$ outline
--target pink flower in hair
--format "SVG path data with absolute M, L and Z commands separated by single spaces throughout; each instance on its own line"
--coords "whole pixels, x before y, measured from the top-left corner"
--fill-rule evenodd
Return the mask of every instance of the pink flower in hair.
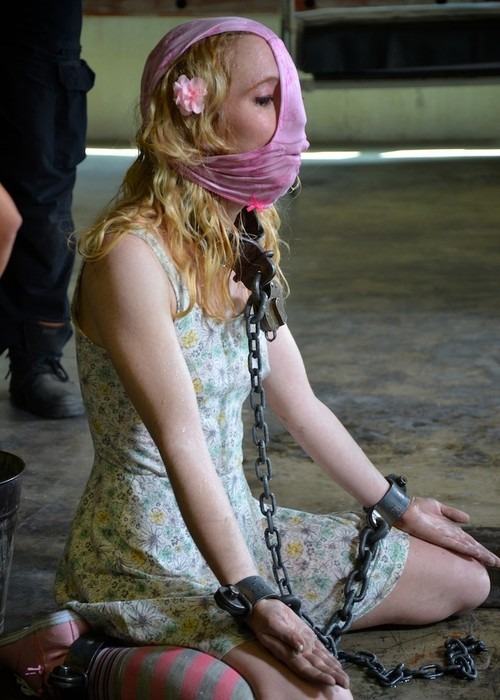
M 207 89 L 205 80 L 201 78 L 197 77 L 190 79 L 185 75 L 181 75 L 177 81 L 173 84 L 174 100 L 180 111 L 184 116 L 192 114 L 199 114 L 203 111 L 204 105 L 204 99 L 207 94 Z

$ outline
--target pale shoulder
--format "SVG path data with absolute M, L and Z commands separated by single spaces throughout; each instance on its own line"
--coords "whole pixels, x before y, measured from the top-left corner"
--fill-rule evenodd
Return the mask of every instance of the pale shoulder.
M 82 330 L 97 344 L 103 344 L 102 325 L 117 322 L 123 325 L 127 323 L 132 324 L 134 318 L 145 314 L 145 309 L 150 318 L 161 312 L 172 316 L 176 307 L 175 294 L 170 282 L 157 257 L 144 239 L 132 235 L 122 237 L 106 255 L 98 260 L 85 262 L 81 274 L 78 295 L 78 321 Z
M 128 234 L 121 237 L 113 246 L 107 254 L 97 260 L 85 263 L 82 275 L 85 285 L 85 281 L 100 294 L 104 291 L 115 292 L 120 291 L 124 293 L 133 285 L 137 294 L 144 288 L 144 292 L 153 291 L 163 294 L 168 285 L 168 280 L 159 259 L 147 241 L 135 235 Z

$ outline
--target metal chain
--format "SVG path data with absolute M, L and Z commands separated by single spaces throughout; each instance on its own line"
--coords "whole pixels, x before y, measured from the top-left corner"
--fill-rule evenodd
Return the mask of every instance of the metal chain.
M 344 602 L 341 608 L 335 612 L 323 629 L 319 628 L 301 608 L 301 601 L 293 593 L 286 567 L 282 557 L 282 540 L 274 519 L 277 506 L 276 498 L 270 487 L 272 476 L 272 464 L 267 452 L 269 441 L 269 431 L 265 418 L 266 401 L 262 380 L 261 330 L 267 327 L 265 321 L 270 299 L 269 286 L 260 287 L 260 274 L 256 274 L 252 292 L 245 309 L 246 328 L 248 343 L 248 365 L 251 386 L 250 404 L 254 414 L 252 437 L 258 453 L 254 465 L 256 475 L 263 489 L 259 499 L 260 509 L 267 522 L 264 534 L 265 542 L 271 556 L 273 573 L 283 602 L 293 609 L 311 628 L 324 646 L 342 662 L 351 663 L 367 669 L 367 673 L 385 687 L 392 687 L 416 678 L 435 679 L 446 674 L 469 680 L 476 678 L 477 672 L 472 655 L 486 651 L 485 644 L 471 636 L 461 639 L 450 639 L 445 642 L 446 665 L 428 664 L 416 670 L 407 669 L 401 662 L 391 669 L 386 669 L 372 652 L 362 651 L 351 653 L 337 649 L 341 635 L 348 631 L 352 623 L 354 605 L 364 600 L 369 582 L 369 570 L 380 543 L 390 530 L 390 526 L 381 518 L 371 519 L 360 533 L 357 559 L 344 585 Z M 266 331 L 264 337 L 269 341 L 275 340 L 276 330 Z

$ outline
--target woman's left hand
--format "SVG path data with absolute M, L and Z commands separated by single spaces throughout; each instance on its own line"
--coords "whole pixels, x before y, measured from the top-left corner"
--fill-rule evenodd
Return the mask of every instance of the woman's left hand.
M 409 507 L 400 519 L 394 526 L 414 536 L 460 554 L 474 558 L 486 566 L 500 566 L 500 558 L 495 555 L 482 545 L 469 534 L 463 530 L 462 526 L 470 521 L 468 514 L 458 509 L 445 505 L 434 499 L 413 497 Z

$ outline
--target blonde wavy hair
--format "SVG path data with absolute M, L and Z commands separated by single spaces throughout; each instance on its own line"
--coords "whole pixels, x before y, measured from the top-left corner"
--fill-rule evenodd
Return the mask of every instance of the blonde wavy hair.
M 84 261 L 96 261 L 106 256 L 120 240 L 134 230 L 145 229 L 157 237 L 164 245 L 188 289 L 190 302 L 177 316 L 185 316 L 197 303 L 208 316 L 219 320 L 227 319 L 228 312 L 235 314 L 235 308 L 229 293 L 228 271 L 236 268 L 242 226 L 230 220 L 220 198 L 183 177 L 175 167 L 176 163 L 199 165 L 207 153 L 222 154 L 231 152 L 227 137 L 220 134 L 220 113 L 226 97 L 230 81 L 231 49 L 240 33 L 234 32 L 209 37 L 195 44 L 171 66 L 154 90 L 147 114 L 137 132 L 138 157 L 127 171 L 117 196 L 89 230 L 83 233 L 78 243 L 78 249 Z M 188 117 L 182 116 L 174 102 L 173 83 L 183 74 L 201 77 L 206 81 L 208 93 L 203 113 Z M 280 221 L 277 209 L 273 206 L 256 215 L 263 231 L 262 247 L 273 252 L 273 261 L 276 265 L 278 283 L 286 291 L 286 282 L 279 267 L 281 242 L 278 233 Z

